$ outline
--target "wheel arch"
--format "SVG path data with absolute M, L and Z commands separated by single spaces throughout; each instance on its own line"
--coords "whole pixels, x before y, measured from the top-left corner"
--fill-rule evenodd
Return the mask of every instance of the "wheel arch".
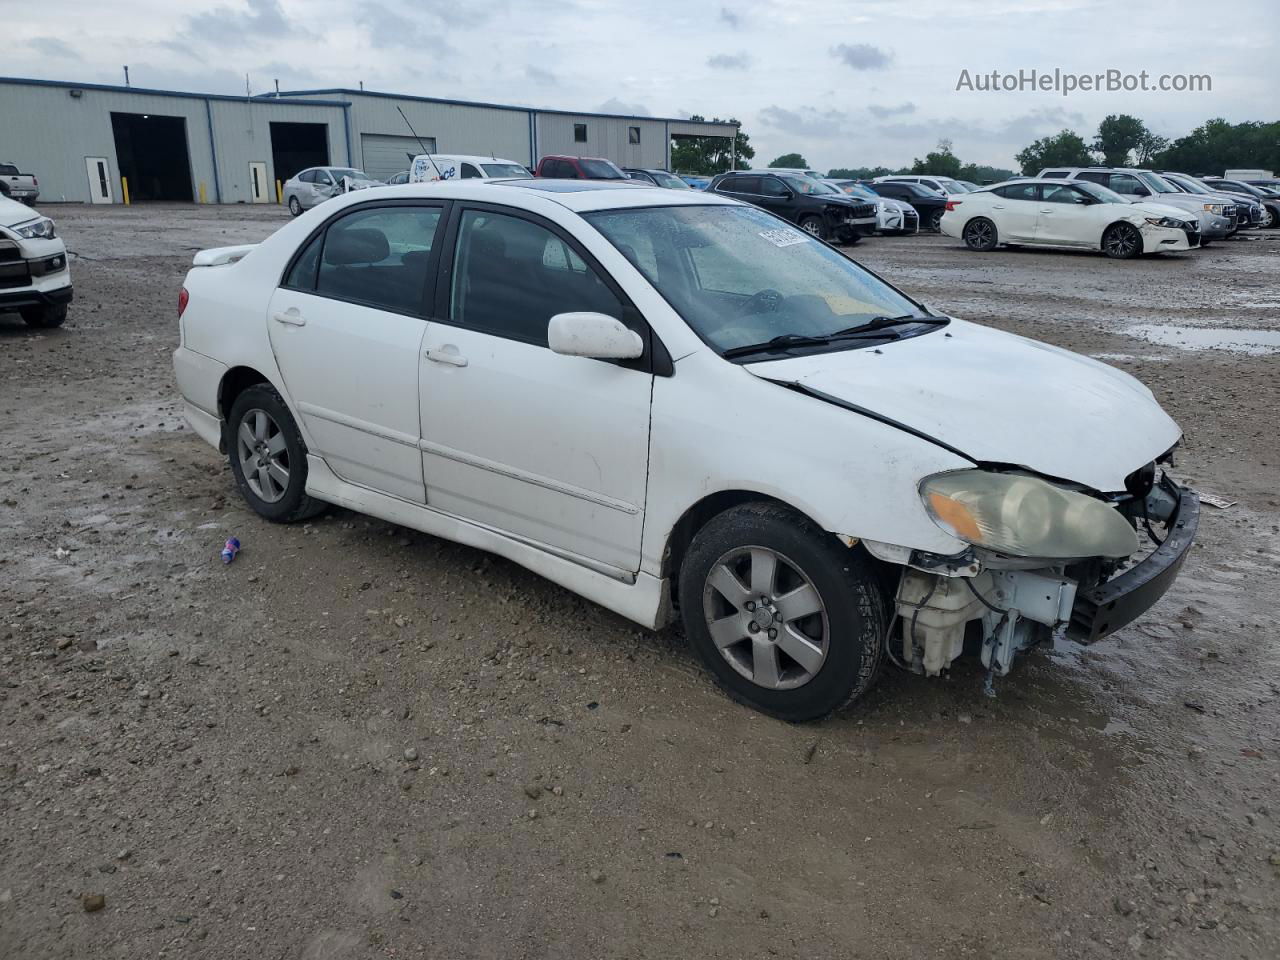
M 1145 238 L 1141 229 L 1127 219 L 1119 218 L 1106 225 L 1101 233 L 1099 241 L 1098 249 L 1103 250 L 1106 235 L 1115 227 L 1121 225 L 1127 226 L 1135 230 L 1138 234 L 1141 246 L 1140 253 L 1145 253 L 1146 249 Z

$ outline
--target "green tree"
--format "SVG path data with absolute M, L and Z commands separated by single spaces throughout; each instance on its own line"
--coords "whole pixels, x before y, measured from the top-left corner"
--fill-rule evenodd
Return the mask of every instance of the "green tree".
M 808 168 L 808 164 L 801 154 L 793 152 L 781 155 L 771 162 L 769 166 L 773 168 Z
M 1006 168 L 970 163 L 961 165 L 959 179 L 979 184 L 1000 182 L 1015 177 L 1015 171 Z
M 670 152 L 672 170 L 691 174 L 714 175 L 728 170 L 736 157 L 736 169 L 750 169 L 750 161 L 755 155 L 747 134 L 739 127 L 733 152 L 730 139 L 726 137 L 672 137 Z M 705 116 L 693 115 L 689 119 L 694 122 L 705 122 Z M 737 119 L 731 119 L 726 122 L 737 124 Z M 719 117 L 710 122 L 721 122 Z
M 1112 167 L 1128 166 L 1130 159 L 1130 154 L 1136 152 L 1141 144 L 1153 135 L 1139 118 L 1126 114 L 1107 116 L 1100 124 L 1092 146 L 1093 151 L 1101 154 L 1103 164 Z
M 1207 121 L 1154 156 L 1152 161 L 1158 168 L 1176 170 L 1193 174 L 1214 172 L 1218 173 L 1230 168 L 1259 168 L 1274 171 L 1280 170 L 1280 122 L 1247 121 L 1234 125 L 1219 117 Z
M 1020 165 L 1023 175 L 1034 175 L 1042 168 L 1052 166 L 1088 166 L 1093 162 L 1084 140 L 1073 131 L 1064 129 L 1057 134 L 1039 139 L 1015 155 L 1015 160 Z
M 927 153 L 923 159 L 918 158 L 914 159 L 910 172 L 914 174 L 929 174 L 955 178 L 960 176 L 961 163 L 954 153 L 952 141 L 948 139 L 942 139 L 938 141 L 936 150 Z
M 897 170 L 882 166 L 874 167 L 842 168 L 832 168 L 827 175 L 832 179 L 844 179 L 867 180 L 896 173 L 904 173 L 908 172 L 905 168 Z
M 1167 148 L 1169 144 L 1168 139 L 1157 135 L 1148 130 L 1143 135 L 1134 149 L 1135 162 L 1138 167 L 1147 167 L 1151 165 L 1155 157 Z

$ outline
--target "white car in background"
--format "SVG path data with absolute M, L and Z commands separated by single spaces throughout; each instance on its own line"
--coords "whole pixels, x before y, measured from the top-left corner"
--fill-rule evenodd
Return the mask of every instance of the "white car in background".
M 65 321 L 73 293 L 66 248 L 62 239 L 58 237 L 54 221 L 33 211 L 29 206 L 0 196 L 0 314 L 17 311 L 27 324 L 34 327 L 50 328 L 59 326 Z
M 1109 189 L 1131 202 L 1148 201 L 1177 208 L 1197 221 L 1201 245 L 1206 246 L 1211 240 L 1225 238 L 1236 230 L 1236 222 L 1227 215 L 1234 203 L 1206 201 L 1167 181 L 1153 171 L 1130 168 L 1117 169 L 1101 167 L 1089 168 L 1059 168 L 1042 170 L 1037 178 L 1072 180 L 1092 182 Z
M 930 188 L 945 196 L 961 194 L 967 194 L 968 189 L 955 179 L 937 175 L 889 175 L 876 178 L 874 182 L 913 182 Z
M 880 196 L 868 188 L 854 180 L 825 179 L 821 181 L 848 195 L 858 197 L 876 205 L 877 213 L 877 229 L 880 233 L 888 235 L 898 235 L 919 232 L 919 214 L 910 204 L 891 198 Z
M 532 178 L 532 173 L 523 165 L 515 161 L 490 157 L 467 155 L 421 154 L 413 158 L 409 172 L 408 182 L 413 183 L 458 179 L 519 179 Z
M 181 293 L 175 374 L 194 432 L 227 455 L 235 481 L 252 510 L 272 522 L 300 521 L 332 503 L 504 556 L 648 628 L 680 616 L 692 647 L 731 696 L 788 721 L 818 718 L 868 690 L 885 655 L 922 674 L 938 675 L 965 651 L 966 627 L 979 634 L 988 679 L 1008 673 L 1017 654 L 1066 630 L 1088 643 L 1137 618 L 1169 588 L 1197 529 L 1198 499 L 1160 472 L 1181 434 L 1145 387 L 1125 373 L 1079 355 L 933 312 L 798 227 L 761 209 L 711 194 L 610 181 L 538 179 L 410 185 L 343 196 L 288 223 L 261 244 L 198 252 Z M 1145 560 L 1135 530 L 1150 523 L 1165 533 Z
M 1199 246 L 1198 224 L 1194 215 L 1174 207 L 1148 202 L 1131 202 L 1110 190 L 1086 180 L 1021 179 L 987 187 L 960 197 L 950 196 L 941 223 L 942 234 L 962 240 L 974 251 L 992 251 L 998 246 L 1030 245 L 1068 247 L 1100 250 L 1114 259 L 1128 259 L 1151 253 L 1191 250 Z
M 303 212 L 337 196 L 354 191 L 384 186 L 386 185 L 354 167 L 325 167 L 306 168 L 286 181 L 282 189 L 283 198 L 293 216 L 298 216 Z

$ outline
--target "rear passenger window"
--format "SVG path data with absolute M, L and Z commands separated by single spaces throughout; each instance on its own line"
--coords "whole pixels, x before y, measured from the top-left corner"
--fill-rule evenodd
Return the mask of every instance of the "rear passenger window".
M 515 217 L 472 210 L 464 211 L 459 228 L 450 299 L 450 318 L 460 325 L 511 339 L 546 346 L 549 319 L 558 313 L 583 311 L 596 312 L 623 319 L 622 303 L 594 271 L 562 239 L 540 225 Z
M 406 207 L 369 208 L 350 214 L 330 225 L 325 235 L 322 254 L 319 260 L 316 294 L 398 312 L 417 314 L 422 311 L 430 252 L 441 214 L 440 208 Z M 299 267 L 306 258 L 305 254 L 298 262 Z
M 464 162 L 461 166 L 461 178 L 482 178 L 482 175 L 478 169 L 472 164 Z
M 1001 197 L 1012 200 L 1019 200 L 1032 201 L 1036 200 L 1036 192 L 1037 186 L 1034 182 L 1028 181 L 1005 186 L 996 191 Z
M 1106 173 L 1094 172 L 1082 172 L 1078 174 L 1077 179 L 1085 180 L 1096 183 L 1103 186 L 1108 186 L 1111 179 L 1111 175 Z

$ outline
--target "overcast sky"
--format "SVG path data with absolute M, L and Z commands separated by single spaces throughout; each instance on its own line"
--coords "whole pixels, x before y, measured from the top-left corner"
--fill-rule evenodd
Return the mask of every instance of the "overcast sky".
M 1090 139 L 1100 119 L 1111 112 L 1132 112 L 1165 137 L 1181 136 L 1206 118 L 1280 119 L 1280 4 L 1270 0 L 1213 3 L 1134 0 L 967 0 L 794 0 L 732 3 L 659 0 L 626 4 L 596 0 L 520 3 L 513 0 L 207 0 L 48 0 L 36 5 L 0 0 L 6 38 L 3 74 L 118 84 L 128 63 L 134 86 L 242 94 L 247 72 L 254 93 L 268 91 L 276 77 L 284 88 L 348 86 L 428 96 L 661 116 L 737 116 L 751 137 L 759 167 L 783 152 L 798 150 L 815 167 L 906 164 L 949 137 L 961 159 L 1014 167 L 1012 155 L 1032 140 L 1070 126 Z M 956 92 L 962 69 L 973 75 L 1023 68 L 1088 74 L 1105 71 L 1210 74 L 1211 93 Z

